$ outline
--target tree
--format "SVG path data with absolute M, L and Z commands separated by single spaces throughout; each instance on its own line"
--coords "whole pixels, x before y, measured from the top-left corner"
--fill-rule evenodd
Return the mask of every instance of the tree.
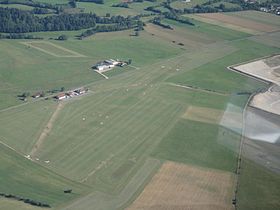
M 64 35 L 61 35 L 56 39 L 59 40 L 63 41 L 68 39 L 68 37 L 67 36 L 63 34 Z
M 107 14 L 104 16 L 109 17 L 111 16 L 110 13 L 105 13 Z
M 61 87 L 60 91 L 62 92 L 66 89 L 64 87 Z
M 128 62 L 129 66 L 132 62 L 132 59 L 129 59 Z
M 139 31 L 135 31 L 135 36 L 139 36 Z
M 69 3 L 69 4 L 72 8 L 76 8 L 77 7 L 76 2 L 76 0 L 70 0 Z

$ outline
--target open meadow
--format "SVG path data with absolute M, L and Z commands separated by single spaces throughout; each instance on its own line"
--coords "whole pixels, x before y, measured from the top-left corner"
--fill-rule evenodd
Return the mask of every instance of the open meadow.
M 242 131 L 242 114 L 250 94 L 269 86 L 265 83 L 227 70 L 228 66 L 265 56 L 280 53 L 280 46 L 272 46 L 263 41 L 275 33 L 278 40 L 280 26 L 275 19 L 268 14 L 257 15 L 249 20 L 247 12 L 235 15 L 231 14 L 218 14 L 219 20 L 221 15 L 241 19 L 246 23 L 263 18 L 260 24 L 264 25 L 273 19 L 274 22 L 265 29 L 251 28 L 247 31 L 207 21 L 200 14 L 194 21 L 196 26 L 191 26 L 166 19 L 162 21 L 174 27 L 173 31 L 148 23 L 138 36 L 132 36 L 133 30 L 105 33 L 99 33 L 81 40 L 74 38 L 79 32 L 72 31 L 64 33 L 70 37 L 67 41 L 58 41 L 53 39 L 63 32 L 34 32 L 43 36 L 44 40 L 0 40 L 0 178 L 1 193 L 11 194 L 46 203 L 54 209 L 64 210 L 91 209 L 105 210 L 126 209 L 234 209 L 232 203 L 235 187 L 237 162 Z M 279 189 L 275 187 L 280 184 L 279 174 L 264 170 L 261 166 L 246 160 L 241 171 L 237 203 L 238 209 L 245 210 L 256 201 L 251 209 L 261 209 L 267 205 L 272 209 L 277 209 L 280 205 L 277 199 L 280 195 Z M 108 80 L 93 71 L 92 66 L 106 59 L 132 60 L 131 65 L 116 68 L 104 73 Z M 80 87 L 88 88 L 88 92 L 83 95 L 63 100 L 54 100 L 52 90 L 72 90 Z M 39 209 L 20 201 L 0 197 L 0 209 L 28 210 Z M 89 11 L 105 12 L 108 5 L 117 2 L 112 0 L 103 5 L 81 2 L 77 3 L 79 7 L 84 7 Z M 142 11 L 141 5 L 134 4 L 128 9 L 113 7 L 112 13 L 122 11 L 127 15 Z M 37 99 L 30 95 L 43 91 L 47 95 Z M 19 94 L 30 93 L 26 101 L 19 100 Z M 270 188 L 274 199 L 270 202 Z M 70 188 L 73 193 L 63 193 Z M 262 40 L 256 32 L 262 32 Z M 151 2 L 144 2 L 148 5 L 155 4 Z

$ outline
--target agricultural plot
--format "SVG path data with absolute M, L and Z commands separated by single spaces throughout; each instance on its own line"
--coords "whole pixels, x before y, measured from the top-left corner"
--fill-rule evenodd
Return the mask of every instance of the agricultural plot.
M 273 25 L 262 23 L 255 21 L 242 18 L 236 16 L 232 16 L 220 13 L 210 13 L 208 14 L 203 14 L 193 15 L 192 17 L 201 21 L 207 22 L 215 25 L 219 25 L 228 28 L 235 30 L 243 31 L 244 32 L 253 34 L 257 34 L 261 32 L 271 32 L 279 30 L 279 27 Z
M 190 165 L 185 165 L 167 161 L 162 166 L 137 199 L 128 209 L 130 210 L 147 209 L 152 209 L 156 210 L 165 209 L 195 209 L 200 210 L 213 209 L 217 210 L 221 209 L 226 210 L 234 209 L 231 203 L 231 199 L 233 192 L 233 185 L 234 181 L 233 174 L 226 172 L 211 170 L 205 168 L 201 168 Z
M 236 134 L 229 130 L 224 128 L 217 125 L 209 124 L 193 121 L 183 119 L 178 121 L 171 131 L 164 138 L 158 146 L 153 153 L 154 156 L 161 159 L 168 160 L 195 165 L 223 170 L 231 172 L 234 172 L 235 168 L 236 153 L 240 139 L 240 135 Z M 227 141 L 231 142 L 232 144 L 231 148 L 228 148 L 220 138 L 227 139 Z
M 210 62 L 191 71 L 187 71 L 177 75 L 168 79 L 168 81 L 176 84 L 187 85 L 193 86 L 220 92 L 229 93 L 243 91 L 251 91 L 257 88 L 261 88 L 267 86 L 261 82 L 251 78 L 247 78 L 243 76 L 239 75 L 234 72 L 230 72 L 226 67 L 236 63 L 238 63 L 258 58 L 265 55 L 279 52 L 278 48 L 271 48 L 264 45 L 253 42 L 246 40 L 239 40 L 231 43 L 232 46 L 236 47 L 236 51 L 220 59 Z M 218 75 L 222 79 L 218 81 L 215 79 Z M 249 47 L 251 44 L 255 46 L 251 48 Z M 239 85 L 244 83 L 244 86 Z
M 240 184 L 238 196 L 237 198 L 239 202 L 238 207 L 239 209 L 244 210 L 266 209 L 271 210 L 278 209 L 280 205 L 279 200 L 279 196 L 280 192 L 279 187 L 280 181 L 279 174 L 276 174 L 253 162 L 245 159 L 243 163 L 242 172 L 240 179 Z
M 1 166 L 0 170 L 1 174 L 1 178 L 0 182 L 1 186 L 1 192 L 35 200 L 40 202 L 49 204 L 49 205 L 54 207 L 78 197 L 87 192 L 89 188 L 79 183 L 76 183 L 56 174 L 37 164 L 25 158 L 16 152 L 0 144 L 0 150 L 1 154 L 0 161 Z M 69 195 L 66 194 L 62 191 L 69 188 L 73 189 L 74 193 Z M 22 203 L 23 206 L 27 204 Z
M 244 11 L 229 13 L 227 13 L 227 15 L 231 15 L 237 17 L 250 20 L 252 21 L 259 22 L 264 24 L 273 25 L 279 27 L 280 27 L 279 17 L 273 14 L 269 13 L 262 12 L 258 11 L 250 10 L 248 11 Z
M 162 20 L 175 27 L 175 33 L 168 34 L 158 27 L 147 25 L 147 31 L 141 31 L 139 37 L 131 36 L 133 30 L 110 33 L 101 33 L 82 40 L 71 39 L 64 42 L 47 41 L 31 42 L 30 48 L 14 40 L 1 40 L 0 51 L 0 96 L 15 96 L 23 92 L 45 91 L 63 87 L 67 89 L 84 86 L 90 89 L 89 94 L 76 100 L 68 100 L 59 105 L 54 100 L 31 100 L 14 107 L 15 101 L 0 103 L 0 151 L 0 171 L 3 177 L 0 181 L 1 191 L 48 203 L 56 209 L 72 210 L 83 209 L 113 210 L 118 209 L 165 208 L 231 209 L 234 175 L 239 148 L 241 127 L 229 125 L 236 116 L 241 124 L 242 111 L 248 99 L 248 93 L 267 86 L 259 81 L 228 71 L 227 66 L 279 52 L 279 48 L 272 47 L 249 40 L 249 34 L 197 21 L 198 27 L 187 26 L 167 20 Z M 263 202 L 269 199 L 269 186 L 274 194 L 271 202 L 267 202 L 269 207 L 279 207 L 279 189 L 274 184 L 279 182 L 279 177 L 259 169 L 260 173 L 253 177 L 254 166 L 246 163 L 244 165 L 244 177 L 241 176 L 242 196 L 254 188 L 260 192 L 251 194 L 244 200 L 240 200 L 240 206 L 244 209 L 256 199 L 263 195 Z M 105 80 L 91 70 L 92 64 L 109 58 L 125 60 L 132 59 L 132 65 L 140 68 L 127 68 L 123 71 L 112 72 L 109 79 Z M 252 182 L 246 182 L 252 176 L 257 184 L 264 178 L 267 183 L 255 187 Z M 90 4 L 87 8 L 93 11 L 100 5 L 78 2 L 78 6 Z M 107 1 L 99 11 L 103 14 L 114 1 Z M 185 49 L 171 41 L 175 38 L 186 42 Z M 123 12 L 128 11 L 133 13 L 142 9 L 133 9 L 111 8 Z M 46 32 L 44 37 L 55 37 L 59 32 Z M 65 194 L 64 189 L 72 189 L 73 193 Z M 23 156 L 32 154 L 32 161 Z M 79 32 L 68 32 L 72 37 Z M 75 57 L 76 52 L 85 56 Z M 8 206 L 14 205 L 0 200 Z

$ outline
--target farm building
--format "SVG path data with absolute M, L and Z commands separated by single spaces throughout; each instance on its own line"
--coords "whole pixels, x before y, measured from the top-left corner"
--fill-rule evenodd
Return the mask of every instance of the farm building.
M 101 72 L 104 71 L 106 71 L 112 68 L 113 68 L 119 64 L 121 62 L 111 59 L 107 59 L 109 60 L 106 60 L 102 62 L 100 62 L 93 66 L 93 68 Z
M 64 93 L 61 93 L 56 96 L 54 97 L 59 100 L 66 99 L 67 97 L 68 96 Z
M 88 90 L 84 88 L 81 88 L 73 91 L 79 95 L 81 95 L 87 92 Z
M 39 92 L 32 95 L 33 98 L 38 98 L 42 96 L 42 93 Z

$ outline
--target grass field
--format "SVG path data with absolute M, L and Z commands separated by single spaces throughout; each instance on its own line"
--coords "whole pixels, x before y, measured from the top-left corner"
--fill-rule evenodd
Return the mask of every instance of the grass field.
M 240 137 L 241 124 L 237 130 L 226 126 L 220 121 L 235 110 L 239 119 L 249 96 L 236 94 L 240 92 L 253 92 L 267 86 L 263 83 L 226 70 L 227 66 L 264 56 L 280 52 L 279 45 L 270 46 L 278 41 L 278 33 L 263 34 L 258 36 L 220 26 L 193 20 L 197 26 L 193 27 L 166 20 L 162 21 L 175 27 L 173 32 L 148 24 L 145 31 L 141 31 L 139 37 L 131 36 L 132 30 L 110 33 L 101 33 L 79 41 L 74 37 L 82 31 L 70 32 L 42 32 L 33 34 L 45 37 L 42 43 L 31 42 L 36 48 L 20 44 L 31 40 L 0 40 L 0 47 L 0 156 L 1 191 L 49 203 L 56 209 L 74 210 L 79 209 L 123 209 L 140 199 L 139 195 L 155 183 L 161 171 L 172 161 L 178 173 L 171 171 L 168 177 L 178 176 L 178 181 L 184 181 L 186 173 L 201 174 L 195 180 L 203 185 L 192 185 L 187 178 L 185 184 L 209 198 L 222 198 L 222 205 L 231 208 L 231 185 L 236 167 Z M 243 164 L 238 202 L 240 209 L 248 209 L 252 202 L 252 209 L 257 209 L 258 204 L 263 210 L 265 202 L 271 209 L 279 207 L 279 191 L 275 184 L 279 182 L 279 176 L 266 171 L 247 161 Z M 63 87 L 70 89 L 83 86 L 89 87 L 89 91 L 86 95 L 61 102 L 28 98 L 27 102 L 19 101 L 16 96 L 24 92 L 46 91 Z M 126 15 L 141 12 L 144 6 L 153 4 L 149 2 L 131 4 L 131 9 L 109 7 L 118 1 L 105 1 L 104 5 L 78 2 L 78 7 L 86 7 L 87 11 L 97 11 L 101 14 L 107 12 Z M 92 71 L 91 66 L 97 62 L 108 58 L 125 60 L 132 59 L 132 65 L 106 72 L 107 80 Z M 226 174 L 226 178 L 219 196 L 211 197 L 216 189 L 217 178 L 206 180 L 204 174 Z M 1 198 L 0 205 L 10 209 L 35 209 L 25 204 Z M 178 187 L 173 179 L 165 185 L 157 185 L 159 191 L 164 191 L 164 186 L 172 190 Z M 274 20 L 273 27 L 278 27 L 274 18 L 257 14 L 252 19 L 264 18 L 262 24 Z M 48 39 L 57 37 L 61 34 L 67 34 L 71 39 L 61 42 Z M 258 185 L 248 182 L 255 170 L 259 174 L 253 178 Z M 241 13 L 235 15 L 247 21 L 249 15 Z M 64 194 L 63 189 L 74 189 L 72 194 Z M 32 153 L 33 162 L 22 156 Z M 77 53 L 85 57 L 65 57 Z M 189 197 L 195 201 L 200 196 Z M 247 196 L 253 189 L 258 191 Z M 63 3 L 64 1 L 53 0 L 52 2 Z M 204 185 L 209 191 L 202 191 Z M 177 45 L 184 41 L 185 46 Z M 274 196 L 269 196 L 270 189 Z
M 279 52 L 279 48 L 273 48 L 260 44 L 246 40 L 242 40 L 240 41 L 234 41 L 229 44 L 233 46 L 238 50 L 231 54 L 226 56 L 222 58 L 206 64 L 190 71 L 184 72 L 173 77 L 167 80 L 170 82 L 191 85 L 197 87 L 209 89 L 219 91 L 231 93 L 231 92 L 246 91 L 252 91 L 257 88 L 261 88 L 265 85 L 253 79 L 247 78 L 232 72 L 226 71 L 226 67 L 232 64 L 237 63 L 243 62 L 247 60 L 251 60 L 255 58 L 262 57 L 267 54 L 271 54 Z M 224 79 L 215 80 L 217 76 Z
M 244 210 L 257 209 L 255 210 L 267 209 L 269 210 L 278 209 L 280 204 L 279 201 L 279 196 L 280 192 L 279 188 L 280 180 L 279 175 L 266 170 L 266 169 L 259 165 L 249 160 L 243 160 L 240 178 L 239 193 L 237 198 L 239 202 L 239 209 Z
M 20 155 L 13 151 L 7 148 L 1 144 L 0 146 L 1 156 L 0 160 L 1 166 L 0 173 L 1 171 L 1 192 L 5 192 L 7 194 L 11 194 L 31 199 L 45 203 L 47 203 L 52 206 L 56 206 L 60 204 L 71 200 L 78 197 L 87 192 L 89 188 L 79 183 L 76 183 L 70 180 L 56 174 L 39 165 L 28 160 L 24 158 Z M 69 195 L 63 193 L 63 190 L 68 188 L 73 189 L 74 193 Z

